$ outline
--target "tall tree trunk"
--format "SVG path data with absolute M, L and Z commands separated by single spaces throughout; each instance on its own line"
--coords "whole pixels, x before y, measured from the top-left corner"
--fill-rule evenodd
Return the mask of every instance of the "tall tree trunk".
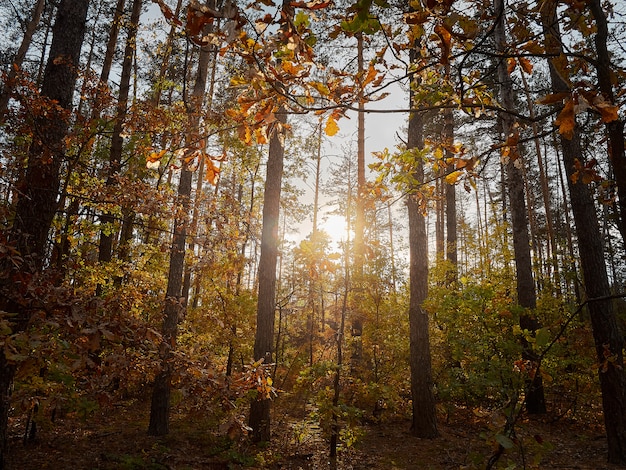
M 532 127 L 534 147 L 537 158 L 543 203 L 546 217 L 548 240 L 548 251 L 547 255 L 549 259 L 550 272 L 557 291 L 560 292 L 560 279 L 555 232 L 553 218 L 553 209 L 551 203 L 551 197 L 548 182 L 548 178 L 543 158 L 543 153 L 541 149 L 539 134 L 537 123 L 533 121 L 531 127 Z M 521 74 L 522 79 L 529 112 L 529 116 L 533 119 L 535 118 L 535 110 L 527 81 L 524 73 Z
M 131 75 L 132 75 L 133 59 L 136 49 L 136 39 L 142 4 L 142 0 L 133 0 L 132 12 L 128 26 L 128 33 L 122 65 L 116 119 L 113 131 L 109 159 L 108 177 L 105 185 L 110 188 L 116 185 L 116 179 L 121 168 L 123 145 L 122 133 L 127 114 Z M 115 218 L 113 214 L 107 211 L 101 215 L 100 220 L 102 228 L 100 233 L 98 261 L 102 263 L 110 262 L 113 254 L 113 241 L 116 233 L 113 229 Z
M 418 190 L 406 198 L 409 219 L 410 283 L 409 318 L 411 387 L 412 397 L 412 422 L 411 431 L 416 437 L 433 438 L 438 436 L 432 374 L 428 312 L 422 307 L 428 292 L 428 239 L 425 216 L 420 206 Z M 423 114 L 415 112 L 409 116 L 407 149 L 419 151 L 424 148 L 423 127 Z M 417 156 L 413 175 L 418 183 L 423 182 L 424 176 L 423 160 Z M 410 98 L 411 108 L 414 109 L 418 106 L 414 97 L 416 83 L 414 81 L 411 85 Z M 411 51 L 411 63 L 416 63 L 417 51 L 415 46 Z
M 624 339 L 620 331 L 612 302 L 608 300 L 594 300 L 588 305 L 597 356 L 604 417 L 608 443 L 608 461 L 617 464 L 626 464 L 626 379 L 623 357 Z M 563 161 L 567 177 L 579 246 L 583 248 L 579 250 L 587 299 L 603 299 L 610 295 L 610 290 L 601 237 L 594 200 L 587 186 L 578 178 L 575 183 L 572 178 L 576 170 L 575 165 L 576 160 L 583 162 L 583 158 L 579 130 L 575 126 L 571 140 L 562 136 Z M 541 10 L 541 18 L 545 40 L 546 52 L 552 57 L 563 56 L 561 37 L 556 15 L 557 1 L 550 0 L 545 2 Z M 549 59 L 550 75 L 553 92 L 558 93 L 569 92 L 569 88 L 562 75 L 566 71 L 559 69 L 554 59 Z
M 183 291 L 183 281 L 185 266 L 185 257 L 193 174 L 190 168 L 191 162 L 184 161 L 182 167 L 178 189 L 178 210 L 174 221 L 173 236 L 170 251 L 170 261 L 162 330 L 164 345 L 161 361 L 161 370 L 155 378 L 152 397 L 150 419 L 148 434 L 158 436 L 169 433 L 170 394 L 171 388 L 172 366 L 172 354 L 176 347 L 178 326 L 178 322 L 184 315 L 186 307 L 186 298 Z M 196 76 L 189 109 L 189 134 L 193 140 L 197 134 L 200 120 L 200 115 L 206 87 L 208 66 L 211 58 L 211 50 L 205 46 L 200 51 Z M 215 2 L 208 0 L 207 5 L 212 8 Z M 199 144 L 195 142 L 188 142 L 190 147 Z
M 445 254 L 450 266 L 449 270 L 446 276 L 446 281 L 450 284 L 456 283 L 458 275 L 457 262 L 458 262 L 457 247 L 457 221 L 456 198 L 456 186 L 451 184 L 445 184 L 445 189 L 444 193 L 445 199 L 446 223 L 446 239 Z M 452 150 L 454 143 L 454 116 L 452 108 L 446 108 L 443 112 L 444 125 L 443 132 L 443 138 L 446 146 L 445 153 L 446 158 L 450 159 L 454 158 L 454 154 Z M 452 79 L 450 71 L 450 63 L 445 64 L 445 73 L 448 80 Z
M 606 123 L 609 149 L 609 156 L 613 169 L 615 181 L 617 186 L 620 217 L 618 226 L 621 232 L 623 241 L 626 241 L 626 161 L 624 131 L 624 123 L 620 118 Z M 614 72 L 611 67 L 610 55 L 607 47 L 608 31 L 607 19 L 600 0 L 589 0 L 588 4 L 594 17 L 597 29 L 594 39 L 597 57 L 594 63 L 596 67 L 599 87 L 606 101 L 614 105 L 615 99 L 613 90 Z
M 532 311 L 536 308 L 536 291 L 533 276 L 524 188 L 524 182 L 522 170 L 520 166 L 523 165 L 515 136 L 518 131 L 511 113 L 503 112 L 499 117 L 502 124 L 504 136 L 509 153 L 508 160 L 506 166 L 508 193 L 511 215 L 511 221 L 516 272 L 517 301 L 525 310 L 520 316 L 520 328 L 533 332 L 537 331 L 540 326 Z M 537 372 L 530 381 L 526 394 L 526 408 L 530 414 L 541 414 L 546 412 L 545 400 L 541 375 Z M 515 109 L 513 85 L 505 61 L 501 59 L 497 68 L 500 87 L 499 94 L 505 110 L 511 111 Z M 494 32 L 497 53 L 506 54 L 507 48 L 505 29 L 505 22 L 506 18 L 504 0 L 494 0 L 494 8 L 497 19 Z M 536 362 L 537 358 L 530 344 L 525 343 L 522 355 L 525 360 Z
M 364 92 L 362 84 L 365 77 L 364 60 L 364 38 L 362 32 L 358 32 L 356 36 L 357 42 L 357 72 L 359 79 L 357 127 L 357 192 L 355 200 L 356 204 L 356 217 L 354 229 L 355 233 L 354 242 L 354 280 L 356 284 L 362 286 L 363 282 L 364 265 L 365 205 L 365 109 Z M 362 343 L 363 321 L 364 317 L 362 305 L 363 303 L 360 299 L 362 289 L 356 288 L 354 295 L 351 324 L 351 332 L 353 337 L 352 366 L 358 368 L 362 360 Z
M 276 303 L 275 299 L 276 291 L 276 270 L 278 254 L 278 236 L 281 190 L 283 170 L 285 124 L 287 116 L 286 110 L 283 106 L 277 113 L 277 120 L 272 127 L 269 145 L 269 153 L 267 165 L 263 207 L 261 249 L 258 271 L 259 280 L 258 289 L 257 321 L 254 348 L 254 360 L 262 360 L 267 364 L 272 363 L 273 353 L 273 343 Z M 249 424 L 252 429 L 252 440 L 256 442 L 265 442 L 270 440 L 271 434 L 271 403 L 269 399 L 261 398 L 252 402 L 250 410 Z
M 0 97 L 0 124 L 5 114 L 13 87 L 13 81 L 15 80 L 18 71 L 21 67 L 31 43 L 34 34 L 38 26 L 46 4 L 46 0 L 37 0 L 32 13 L 31 18 L 27 25 L 22 41 L 14 58 L 6 78 Z
M 62 0 L 58 7 L 56 20 L 53 29 L 53 39 L 40 94 L 51 101 L 48 114 L 36 121 L 35 126 L 39 133 L 35 135 L 29 152 L 26 172 L 17 186 L 21 192 L 16 206 L 14 221 L 9 237 L 25 260 L 20 267 L 2 266 L 8 275 L 8 284 L 2 287 L 9 290 L 7 298 L 11 298 L 17 287 L 32 275 L 42 270 L 44 264 L 48 233 L 57 209 L 57 200 L 60 188 L 60 170 L 65 151 L 64 141 L 68 131 L 68 123 L 77 76 L 81 48 L 84 37 L 89 0 Z M 15 365 L 6 358 L 2 349 L 0 353 L 0 468 L 4 467 L 6 454 L 8 414 L 10 405 L 10 387 L 14 377 Z M 3 302 L 2 310 L 17 313 L 12 331 L 21 331 L 30 319 L 30 311 L 18 302 Z

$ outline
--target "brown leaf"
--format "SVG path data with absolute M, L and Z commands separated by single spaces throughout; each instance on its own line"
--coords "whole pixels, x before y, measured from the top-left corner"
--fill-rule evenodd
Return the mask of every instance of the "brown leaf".
M 519 60 L 521 66 L 525 73 L 530 74 L 532 73 L 533 67 L 533 66 L 529 59 L 525 57 L 520 57 Z
M 511 57 L 507 59 L 507 70 L 508 74 L 510 74 L 515 70 L 517 63 L 516 59 Z
M 537 104 L 548 105 L 552 104 L 561 103 L 565 99 L 571 97 L 570 93 L 564 92 L 559 93 L 551 94 L 545 96 L 541 98 L 536 101 Z

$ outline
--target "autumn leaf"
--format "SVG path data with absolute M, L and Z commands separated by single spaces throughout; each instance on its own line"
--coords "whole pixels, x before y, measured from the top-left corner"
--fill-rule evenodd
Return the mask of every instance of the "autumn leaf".
M 428 20 L 429 16 L 429 12 L 425 11 L 418 12 L 412 12 L 404 14 L 404 20 L 407 24 L 412 25 L 420 25 L 424 23 Z
M 330 136 L 334 136 L 339 130 L 339 128 L 335 119 L 332 115 L 328 119 L 325 127 L 325 131 L 326 135 Z
M 290 2 L 290 6 L 294 8 L 302 8 L 310 10 L 319 10 L 328 7 L 331 3 L 331 1 L 326 1 L 322 0 L 322 1 L 317 0 L 309 2 L 298 1 Z
M 564 92 L 559 93 L 551 94 L 545 96 L 541 98 L 536 101 L 537 104 L 545 105 L 549 105 L 558 103 L 562 103 L 563 99 L 570 97 L 570 93 Z
M 519 60 L 520 65 L 525 73 L 530 74 L 532 73 L 533 67 L 533 66 L 529 59 L 525 57 L 520 57 Z
M 451 35 L 449 31 L 445 27 L 443 24 L 440 23 L 435 26 L 434 31 L 440 39 L 441 45 L 441 54 L 440 63 L 444 64 L 448 63 L 451 46 Z
M 182 26 L 182 22 L 177 18 L 175 16 L 169 7 L 163 0 L 153 0 L 153 2 L 157 3 L 162 13 L 167 20 L 178 26 Z
M 374 80 L 376 77 L 378 72 L 372 64 L 370 64 L 368 72 L 362 84 L 362 87 L 364 87 Z
M 204 177 L 206 181 L 215 186 L 217 182 L 220 172 L 220 167 L 216 166 L 212 159 L 205 159 L 205 166 L 206 168 Z
M 559 133 L 568 139 L 572 139 L 575 125 L 575 119 L 574 104 L 573 100 L 569 99 L 566 103 L 564 107 L 555 121 L 554 125 L 559 126 Z
M 450 173 L 445 176 L 445 181 L 450 185 L 454 185 L 459 179 L 462 175 L 464 171 L 457 170 Z
M 517 63 L 516 59 L 511 57 L 507 59 L 507 71 L 509 75 L 515 70 Z

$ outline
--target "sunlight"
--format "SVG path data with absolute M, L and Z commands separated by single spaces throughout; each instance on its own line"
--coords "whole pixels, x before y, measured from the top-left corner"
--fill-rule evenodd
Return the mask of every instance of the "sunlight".
M 347 237 L 346 232 L 346 222 L 345 217 L 333 214 L 324 216 L 323 220 L 319 225 L 319 229 L 325 231 L 329 236 L 331 243 L 332 249 L 339 249 L 341 242 L 345 241 Z

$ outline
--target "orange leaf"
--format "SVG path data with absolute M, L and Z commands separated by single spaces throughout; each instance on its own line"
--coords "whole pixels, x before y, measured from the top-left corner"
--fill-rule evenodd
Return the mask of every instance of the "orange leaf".
M 570 93 L 564 92 L 559 93 L 551 94 L 545 96 L 541 98 L 536 101 L 537 104 L 548 105 L 553 104 L 560 103 L 566 98 L 570 97 Z
M 178 26 L 182 26 L 182 22 L 177 18 L 175 16 L 169 7 L 170 6 L 167 6 L 163 0 L 152 0 L 156 3 L 157 3 L 160 8 L 162 13 L 166 19 L 172 21 L 172 23 Z
M 337 124 L 335 119 L 331 116 L 330 116 L 327 121 L 326 128 L 325 126 L 325 131 L 326 135 L 330 136 L 334 136 L 339 130 L 339 128 Z
M 519 60 L 520 64 L 522 68 L 527 74 L 531 74 L 533 69 L 533 66 L 529 59 L 525 57 L 520 57 Z
M 510 74 L 515 70 L 517 63 L 516 59 L 514 58 L 508 58 L 507 61 L 507 70 L 508 74 Z
M 377 71 L 372 64 L 370 64 L 369 69 L 367 75 L 362 84 L 363 88 L 364 87 L 371 82 L 376 78 L 378 72 Z
M 205 174 L 205 178 L 210 184 L 215 185 L 219 176 L 220 172 L 220 168 L 215 165 L 211 159 L 206 159 L 205 162 L 206 171 Z
M 565 138 L 570 139 L 573 137 L 573 132 L 575 125 L 575 120 L 574 103 L 570 98 L 567 102 L 564 107 L 555 121 L 555 125 L 559 126 L 559 133 L 563 135 Z
M 439 37 L 441 41 L 441 50 L 442 54 L 441 56 L 440 63 L 444 64 L 448 63 L 451 46 L 451 35 L 450 33 L 443 24 L 440 23 L 435 26 L 434 31 Z

